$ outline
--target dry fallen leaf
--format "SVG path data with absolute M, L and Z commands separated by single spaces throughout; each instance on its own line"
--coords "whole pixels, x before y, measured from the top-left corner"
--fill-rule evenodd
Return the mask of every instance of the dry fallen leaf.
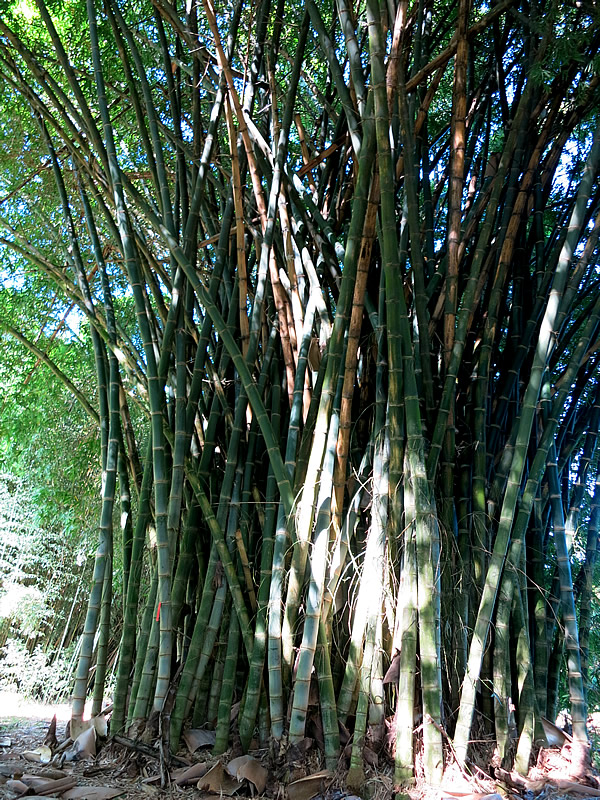
M 42 776 L 25 773 L 21 776 L 21 781 L 29 787 L 36 790 L 43 787 L 47 784 L 49 779 Z
M 68 773 L 66 771 L 52 767 L 47 767 L 36 772 L 38 776 L 44 778 L 52 779 L 54 780 L 62 778 L 67 777 Z
M 216 735 L 215 731 L 200 729 L 188 729 L 183 734 L 183 738 L 190 752 L 193 753 L 197 750 L 204 747 L 212 747 L 215 743 L 216 739 Z
M 363 758 L 365 762 L 369 765 L 373 767 L 377 767 L 379 762 L 378 756 L 376 752 L 367 746 L 363 746 Z
M 26 794 L 29 790 L 29 786 L 23 782 L 15 779 L 11 779 L 6 782 L 5 786 L 8 790 L 15 793 L 19 796 Z
M 87 720 L 71 720 L 70 727 L 70 735 L 73 740 L 77 740 L 78 738 L 83 732 L 93 728 L 98 736 L 105 738 L 108 733 L 108 726 L 106 717 L 102 715 L 99 715 Z
M 150 796 L 156 796 L 161 790 L 156 786 L 151 785 L 142 783 L 139 789 L 144 793 Z
M 561 747 L 568 741 L 572 741 L 572 737 L 549 720 L 543 717 L 540 717 L 548 745 Z
M 22 778 L 22 782 L 39 795 L 53 796 L 57 796 L 75 787 L 77 780 L 74 776 L 67 776 L 56 779 L 49 779 L 34 775 L 23 774 Z
M 399 676 L 400 672 L 400 651 L 396 650 L 389 667 L 383 679 L 383 684 L 393 684 L 398 683 Z
M 219 761 L 203 776 L 200 779 L 197 784 L 197 788 L 203 791 L 231 796 L 240 788 L 240 784 L 228 775 L 225 771 L 221 762 Z
M 208 767 L 206 763 L 198 763 L 188 767 L 183 767 L 172 772 L 171 777 L 175 784 L 179 786 L 185 785 L 192 782 L 197 783 L 199 778 L 206 774 Z
M 227 772 L 239 781 L 246 779 L 255 786 L 259 794 L 263 793 L 266 787 L 268 772 L 260 763 L 260 762 L 251 756 L 246 754 L 233 759 L 226 765 Z
M 43 745 L 31 751 L 26 751 L 22 753 L 23 757 L 30 762 L 42 763 L 46 764 L 50 762 L 52 758 L 52 751 L 48 746 Z
M 467 794 L 463 793 L 458 796 L 463 800 L 503 800 L 501 795 L 498 793 L 493 793 L 489 794 L 483 793 L 469 793 Z M 456 797 L 457 795 L 449 790 L 442 790 L 442 800 L 444 800 L 445 796 L 449 794 L 450 799 Z
M 72 761 L 81 760 L 94 757 L 96 754 L 96 729 L 92 726 L 82 731 L 75 740 L 70 748 L 65 752 L 65 761 Z
M 56 735 L 57 723 L 57 718 L 55 713 L 52 719 L 47 731 L 44 741 L 44 744 L 48 746 L 52 749 L 57 746 L 58 742 Z
M 110 800 L 124 793 L 124 789 L 118 789 L 111 787 L 87 786 L 72 788 L 60 796 L 65 800 Z
M 586 795 L 589 797 L 600 797 L 600 790 L 584 784 L 569 780 L 551 777 L 551 782 L 560 789 L 566 792 Z
M 289 784 L 287 788 L 289 800 L 311 800 L 311 798 L 320 793 L 325 783 L 332 779 L 332 773 L 326 769 L 315 774 L 304 777 Z
M 0 776 L 9 778 L 13 778 L 18 779 L 23 774 L 21 769 L 19 769 L 17 765 L 8 763 L 9 764 L 0 763 Z

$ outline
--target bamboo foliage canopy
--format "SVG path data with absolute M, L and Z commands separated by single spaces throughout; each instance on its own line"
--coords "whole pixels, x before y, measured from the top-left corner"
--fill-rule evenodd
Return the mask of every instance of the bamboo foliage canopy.
M 94 573 L 73 696 L 73 720 L 81 719 L 92 667 L 95 712 L 102 706 L 111 626 L 121 625 L 111 730 L 150 731 L 158 718 L 173 751 L 187 722 L 215 725 L 217 753 L 238 736 L 244 750 L 266 740 L 294 744 L 318 733 L 329 768 L 340 759 L 340 730 L 352 733 L 350 770 L 360 785 L 365 741 L 394 755 L 396 784 L 413 781 L 417 746 L 428 782 L 440 782 L 446 757 L 444 732 L 463 764 L 472 738 L 489 739 L 504 763 L 526 770 L 544 718 L 555 714 L 563 680 L 573 720 L 574 759 L 587 760 L 586 704 L 598 701 L 588 649 L 600 500 L 598 469 L 600 298 L 599 72 L 600 22 L 596 2 L 446 2 L 267 0 L 219 7 L 203 2 L 4 2 L 0 13 L 1 143 L 0 247 L 5 270 L 24 263 L 75 307 L 89 329 L 98 385 L 79 385 L 9 319 L 0 326 L 56 372 L 100 427 L 103 478 Z M 122 571 L 122 591 L 113 591 L 113 571 Z M 241 701 L 239 715 L 230 725 L 232 704 Z

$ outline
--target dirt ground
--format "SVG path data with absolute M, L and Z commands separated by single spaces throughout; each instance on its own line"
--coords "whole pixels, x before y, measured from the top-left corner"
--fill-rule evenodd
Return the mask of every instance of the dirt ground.
M 43 745 L 52 720 L 56 716 L 56 737 L 59 743 L 65 739 L 65 729 L 70 716 L 70 706 L 66 704 L 49 705 L 26 700 L 14 692 L 0 691 L 0 798 L 11 800 L 19 796 L 10 780 L 32 775 L 52 780 L 59 779 L 62 772 L 80 790 L 78 800 L 109 800 L 97 794 L 96 789 L 113 790 L 114 796 L 126 798 L 147 798 L 159 793 L 164 796 L 157 786 L 160 780 L 157 766 L 152 759 L 122 749 L 118 751 L 104 747 L 95 759 L 74 761 L 56 765 L 55 760 L 49 765 L 27 761 L 22 753 L 33 751 Z M 60 795 L 68 800 L 68 793 Z

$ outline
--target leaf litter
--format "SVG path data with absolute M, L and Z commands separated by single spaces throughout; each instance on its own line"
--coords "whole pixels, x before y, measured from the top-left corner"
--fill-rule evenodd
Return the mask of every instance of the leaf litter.
M 217 797 L 247 798 L 263 796 L 283 800 L 326 800 L 391 800 L 392 796 L 421 800 L 577 800 L 600 797 L 600 781 L 589 767 L 582 770 L 582 758 L 574 753 L 572 738 L 551 723 L 543 726 L 552 745 L 539 749 L 536 763 L 525 777 L 495 767 L 488 748 L 475 749 L 468 772 L 458 770 L 449 743 L 446 753 L 448 764 L 442 788 L 434 790 L 418 781 L 409 791 L 400 793 L 393 784 L 393 766 L 388 747 L 377 748 L 377 753 L 365 744 L 364 761 L 366 780 L 360 795 L 353 795 L 344 788 L 347 764 L 343 758 L 335 772 L 322 769 L 323 759 L 316 735 L 288 748 L 275 746 L 243 755 L 234 748 L 218 758 L 206 750 L 214 745 L 214 731 L 191 729 L 186 732 L 187 754 L 172 758 L 165 788 L 161 789 L 161 753 L 158 746 L 121 737 L 116 741 L 109 739 L 106 717 L 97 717 L 70 728 L 78 736 L 73 740 L 66 731 L 60 743 L 55 719 L 44 724 L 23 720 L 24 724 L 0 737 L 0 799 L 58 797 L 64 800 L 111 800 L 120 796 L 128 800 L 146 796 L 188 798 L 195 800 L 210 800 Z

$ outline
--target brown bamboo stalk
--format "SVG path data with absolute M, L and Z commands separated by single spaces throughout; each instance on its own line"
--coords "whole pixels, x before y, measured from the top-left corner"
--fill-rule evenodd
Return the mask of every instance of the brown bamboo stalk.
M 246 264 L 245 237 L 243 213 L 243 203 L 240 171 L 237 150 L 237 136 L 233 120 L 230 98 L 226 98 L 225 108 L 229 137 L 231 159 L 232 181 L 235 216 L 238 289 L 239 319 L 242 355 L 247 356 L 249 337 L 249 324 L 247 312 L 247 300 L 248 288 Z

